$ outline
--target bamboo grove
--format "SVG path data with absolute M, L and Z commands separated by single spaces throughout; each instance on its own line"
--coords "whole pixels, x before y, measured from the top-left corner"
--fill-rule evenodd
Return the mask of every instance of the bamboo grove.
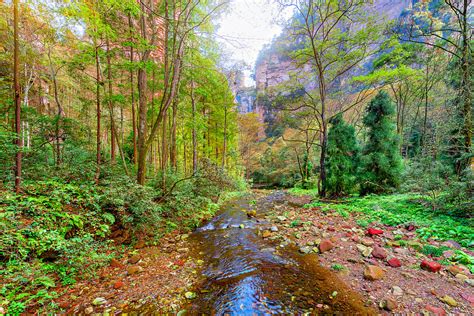
M 111 168 L 135 178 L 140 185 L 148 179 L 157 178 L 166 183 L 166 174 L 179 174 L 184 177 L 192 176 L 197 170 L 202 159 L 206 159 L 236 175 L 240 172 L 237 148 L 237 114 L 227 74 L 222 70 L 218 47 L 211 37 L 213 26 L 210 20 L 223 11 L 222 3 L 204 0 L 140 0 L 81 0 L 72 2 L 64 1 L 15 3 L 9 4 L 0 2 L 1 22 L 0 66 L 1 142 L 4 149 L 0 154 L 3 183 L 13 183 L 13 170 L 18 171 L 16 188 L 20 187 L 20 168 L 23 161 L 23 178 L 35 173 L 33 169 L 61 170 L 76 166 L 99 182 L 102 173 Z M 19 87 L 17 95 L 12 95 L 14 78 Z M 18 19 L 12 19 L 13 8 L 19 12 Z M 20 155 L 15 164 L 12 156 Z M 20 118 L 15 128 L 15 117 Z M 17 54 L 14 47 L 20 47 Z

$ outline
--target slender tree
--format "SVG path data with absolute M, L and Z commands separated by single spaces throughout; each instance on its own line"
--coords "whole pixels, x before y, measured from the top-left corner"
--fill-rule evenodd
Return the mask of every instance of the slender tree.
M 15 161 L 15 192 L 19 193 L 21 189 L 22 161 L 22 148 L 23 146 L 21 134 L 21 104 L 20 95 L 19 72 L 19 0 L 13 0 L 13 11 L 14 19 L 13 17 L 14 37 L 14 59 L 13 63 L 14 91 L 15 115 L 16 146 L 17 145 Z

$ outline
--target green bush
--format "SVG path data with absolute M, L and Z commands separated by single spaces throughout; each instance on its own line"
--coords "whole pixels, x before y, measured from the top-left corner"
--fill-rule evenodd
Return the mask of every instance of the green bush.
M 378 193 L 388 192 L 399 186 L 402 168 L 402 162 L 399 150 L 399 141 L 393 120 L 393 116 L 395 112 L 393 103 L 388 94 L 384 91 L 380 91 L 375 98 L 370 101 L 363 119 L 363 123 L 367 130 L 367 139 L 362 154 L 361 163 L 362 167 L 361 174 L 361 194 Z
M 329 196 L 334 197 L 347 195 L 354 191 L 357 178 L 357 166 L 359 162 L 359 149 L 355 135 L 355 129 L 350 125 L 344 122 L 342 115 L 340 113 L 330 121 L 332 125 L 329 131 L 328 136 L 327 161 L 326 165 L 327 177 L 324 184 Z

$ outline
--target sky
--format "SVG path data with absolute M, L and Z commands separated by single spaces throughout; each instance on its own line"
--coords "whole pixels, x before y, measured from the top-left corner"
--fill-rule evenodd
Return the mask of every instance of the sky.
M 276 22 L 277 18 L 283 16 L 280 12 L 276 2 L 271 0 L 231 0 L 228 12 L 221 17 L 217 22 L 219 26 L 217 33 L 217 40 L 221 43 L 226 58 L 238 61 L 242 60 L 251 67 L 245 71 L 246 82 L 247 87 L 254 84 L 250 76 L 259 52 L 266 43 L 270 43 L 273 38 L 280 33 L 282 28 Z

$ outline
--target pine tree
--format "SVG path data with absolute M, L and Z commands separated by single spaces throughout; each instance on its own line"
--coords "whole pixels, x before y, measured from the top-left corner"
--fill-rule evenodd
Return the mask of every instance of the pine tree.
M 401 157 L 399 151 L 399 142 L 393 118 L 395 112 L 393 103 L 388 94 L 384 91 L 380 91 L 377 95 L 369 104 L 364 117 L 363 122 L 367 130 L 367 141 L 363 150 L 362 163 L 362 173 L 361 194 L 376 193 L 382 193 L 398 186 L 400 179 L 402 164 Z
M 353 191 L 356 183 L 356 172 L 359 159 L 359 147 L 355 135 L 355 130 L 353 126 L 345 122 L 340 113 L 330 120 L 331 126 L 328 135 L 327 170 L 326 186 L 328 195 L 334 197 L 346 195 Z

